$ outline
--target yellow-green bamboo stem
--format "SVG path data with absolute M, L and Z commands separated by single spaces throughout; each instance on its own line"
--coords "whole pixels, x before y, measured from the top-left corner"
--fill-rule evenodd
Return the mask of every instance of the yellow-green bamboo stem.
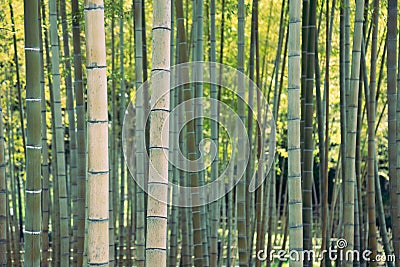
M 289 241 L 289 246 L 290 250 L 299 252 L 303 250 L 303 238 L 301 180 L 301 168 L 300 159 L 301 155 L 300 146 L 300 88 L 301 84 L 300 51 L 300 34 L 301 22 L 300 15 L 301 5 L 299 0 L 294 0 L 289 2 L 289 31 L 288 36 L 289 40 L 288 47 L 288 187 Z M 290 260 L 290 266 L 303 266 L 302 261 L 298 259 Z
M 26 86 L 26 107 L 27 129 L 26 152 L 26 172 L 25 223 L 24 240 L 25 238 L 24 248 L 25 252 L 24 257 L 24 265 L 35 267 L 40 265 L 41 254 L 40 250 L 41 230 L 41 175 L 40 171 L 41 155 L 41 103 L 40 80 L 40 60 L 39 9 L 39 2 L 36 0 L 33 1 L 24 1 L 24 15 L 25 25 L 24 29 L 25 41 Z
M 58 208 L 60 215 L 60 227 L 59 231 L 60 243 L 60 264 L 65 267 L 69 266 L 69 221 L 68 208 L 67 183 L 65 160 L 64 135 L 64 126 L 62 120 L 62 111 L 60 87 L 61 78 L 60 75 L 59 43 L 58 39 L 57 18 L 57 5 L 55 0 L 49 0 L 50 12 L 50 33 L 51 55 L 52 64 L 51 68 L 53 83 L 52 101 L 53 107 L 53 113 L 55 132 L 55 143 L 54 150 L 56 154 L 56 161 L 58 193 L 59 204 Z
M 356 9 L 354 29 L 352 60 L 351 71 L 350 90 L 347 103 L 347 123 L 346 146 L 346 161 L 344 183 L 345 190 L 343 203 L 344 205 L 343 217 L 344 229 L 344 237 L 348 244 L 344 251 L 346 253 L 354 248 L 354 210 L 356 174 L 355 173 L 356 132 L 357 126 L 357 116 L 359 88 L 360 61 L 361 57 L 361 44 L 363 37 L 363 22 L 364 0 L 358 0 L 356 3 Z M 347 266 L 352 266 L 353 261 L 350 256 L 344 263 Z
M 6 176 L 5 149 L 5 141 L 3 127 L 3 113 L 1 104 L 0 100 L 0 266 L 7 266 L 8 263 L 7 258 L 7 216 L 7 210 L 8 206 L 7 197 Z

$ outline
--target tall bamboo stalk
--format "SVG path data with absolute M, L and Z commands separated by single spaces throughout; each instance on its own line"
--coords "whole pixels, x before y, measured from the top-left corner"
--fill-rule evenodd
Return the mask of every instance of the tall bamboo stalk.
M 300 15 L 301 5 L 299 0 L 295 1 L 294 0 L 289 2 L 289 23 L 288 66 L 288 151 L 289 155 L 288 160 L 288 186 L 289 230 L 289 246 L 291 250 L 303 251 L 303 236 L 302 213 L 301 180 L 301 166 L 300 162 L 301 158 L 300 143 L 300 91 L 301 81 L 300 77 L 301 73 L 300 62 L 300 32 L 301 22 Z M 303 266 L 302 261 L 290 260 L 290 266 Z
M 54 153 L 56 153 L 56 160 L 58 193 L 60 218 L 60 230 L 59 234 L 60 238 L 60 262 L 61 266 L 69 266 L 69 225 L 68 206 L 67 183 L 64 138 L 64 126 L 62 120 L 62 109 L 60 88 L 61 86 L 60 71 L 59 46 L 57 24 L 57 8 L 55 0 L 50 0 L 49 4 L 50 6 L 50 37 L 52 66 L 51 67 L 53 83 L 52 101 L 53 107 L 53 115 L 55 131 L 55 140 Z
M 344 237 L 348 243 L 348 245 L 344 251 L 346 253 L 354 248 L 354 193 L 356 180 L 355 173 L 355 153 L 356 137 L 358 100 L 361 50 L 361 44 L 363 37 L 362 26 L 363 28 L 363 21 L 364 1 L 360 0 L 356 4 L 356 9 L 354 31 L 351 76 L 349 97 L 347 103 L 348 115 L 347 119 L 346 152 L 346 175 L 344 178 L 345 193 L 344 194 L 344 212 L 343 216 L 344 220 Z M 349 258 L 344 261 L 345 266 L 352 266 L 353 259 Z
M 347 130 L 346 127 L 347 123 L 346 115 L 347 115 L 346 111 L 347 107 L 346 102 L 347 98 L 346 83 L 346 70 L 345 53 L 346 48 L 345 43 L 346 43 L 345 36 L 345 10 L 344 1 L 341 1 L 340 6 L 340 38 L 339 42 L 340 46 L 340 59 L 339 74 L 340 84 L 339 82 L 340 90 L 340 137 L 341 143 L 340 147 L 341 173 L 341 178 L 345 177 L 345 166 L 346 168 L 345 160 L 346 134 Z M 330 231 L 331 227 L 327 229 Z
M 192 224 L 190 208 L 181 209 L 182 217 L 182 248 L 181 252 L 182 258 L 181 262 L 182 266 L 193 266 L 192 259 L 193 252 L 192 231 Z M 183 0 L 178 0 L 175 5 L 176 9 L 177 23 L 177 47 L 179 55 L 178 58 L 178 63 L 186 63 L 188 60 L 188 48 L 187 37 L 185 28 L 183 4 Z M 187 125 L 187 128 L 183 136 L 179 139 L 180 145 L 185 153 L 185 155 L 191 161 L 195 159 L 195 149 L 194 122 L 190 120 Z M 180 101 L 189 101 L 193 96 L 192 88 L 188 83 L 182 86 L 180 93 Z M 189 177 L 196 174 L 188 174 L 182 171 L 180 173 L 181 186 L 189 186 L 188 180 Z M 185 112 L 193 112 L 193 107 L 190 105 L 185 105 Z M 182 72 L 182 79 L 187 79 L 188 72 Z M 179 125 L 182 125 L 183 114 L 179 114 Z M 189 199 L 185 200 L 188 205 L 193 198 L 189 195 Z
M 248 252 L 246 214 L 246 177 L 242 176 L 239 181 L 236 189 L 237 207 L 237 217 L 238 239 L 239 266 L 248 266 Z M 244 73 L 245 27 L 245 9 L 244 0 L 238 0 L 238 54 L 237 67 L 238 71 Z M 245 123 L 245 108 L 243 99 L 245 99 L 245 84 L 242 76 L 240 74 L 238 81 L 238 114 L 242 122 Z M 239 153 L 238 158 L 237 169 L 244 169 L 245 159 L 245 153 Z M 240 139 L 238 145 L 238 151 L 245 151 L 245 141 Z M 237 136 L 241 136 L 243 133 L 239 132 Z
M 7 246 L 8 242 L 7 237 L 8 232 L 7 229 L 7 222 L 10 218 L 7 215 L 8 202 L 7 201 L 7 194 L 6 173 L 5 150 L 5 142 L 3 122 L 3 113 L 2 106 L 0 100 L 0 266 L 7 266 L 9 256 L 7 252 Z
M 136 178 L 144 184 L 147 165 L 144 153 L 146 153 L 145 142 L 145 125 L 144 121 L 145 117 L 145 98 L 144 91 L 148 89 L 144 86 L 143 90 L 138 91 L 136 106 L 136 121 L 135 130 L 137 143 L 136 144 Z M 145 263 L 145 197 L 143 189 L 139 186 L 137 186 L 136 195 L 136 263 L 138 267 L 143 267 Z M 142 45 L 143 47 L 142 20 L 142 0 L 136 0 L 134 3 L 134 12 L 135 50 L 135 76 L 136 78 L 135 85 L 137 91 L 143 82 L 143 52 Z
M 63 49 L 64 53 L 65 73 L 66 73 L 65 80 L 67 100 L 66 101 L 66 108 L 68 120 L 69 151 L 70 158 L 69 163 L 69 178 L 70 186 L 69 188 L 70 192 L 69 197 L 70 201 L 69 210 L 68 212 L 71 213 L 72 209 L 71 207 L 75 206 L 77 199 L 77 147 L 76 134 L 75 117 L 74 98 L 74 94 L 72 86 L 72 71 L 70 58 L 69 35 L 67 17 L 66 4 L 66 0 L 60 0 L 60 10 L 62 22 Z M 70 239 L 70 247 L 75 248 L 76 236 L 71 233 L 72 237 Z M 75 226 L 76 213 L 74 215 L 72 220 Z
M 200 218 L 197 218 L 197 214 L 193 217 L 194 229 L 197 232 L 196 220 L 200 222 L 200 228 L 201 238 L 197 241 L 202 243 L 201 256 L 200 258 L 195 255 L 195 263 L 197 260 L 199 266 L 206 267 L 210 266 L 209 265 L 208 232 L 206 207 L 203 205 L 199 207 L 194 207 L 194 211 L 200 210 Z M 196 61 L 203 61 L 204 51 L 203 37 L 204 33 L 204 15 L 203 6 L 204 2 L 201 0 L 194 0 L 195 5 L 193 10 L 196 17 L 194 28 L 196 28 L 194 39 L 196 39 L 195 44 L 195 50 L 193 50 L 193 56 Z M 195 97 L 200 99 L 196 101 L 194 114 L 199 117 L 195 121 L 195 133 L 196 145 L 198 148 L 203 137 L 204 122 L 203 115 L 203 103 L 202 99 L 204 92 L 203 84 L 200 82 L 194 84 Z M 203 169 L 204 164 L 204 160 L 201 156 L 200 149 L 196 149 L 196 157 L 199 158 L 198 166 L 201 171 L 198 172 L 198 186 L 203 186 L 205 182 L 205 173 Z M 201 80 L 203 76 L 203 71 L 200 67 L 195 74 L 199 77 L 195 77 Z M 202 200 L 206 197 L 202 191 L 199 193 L 199 199 Z M 196 184 L 192 184 L 192 186 L 196 186 Z
M 376 223 L 375 200 L 375 163 L 376 159 L 375 146 L 375 137 L 376 103 L 376 79 L 377 57 L 377 40 L 378 32 L 379 10 L 379 0 L 374 0 L 374 6 L 372 18 L 373 27 L 372 38 L 371 54 L 370 77 L 369 94 L 368 113 L 368 162 L 367 193 L 368 199 L 369 237 L 368 239 L 369 243 L 368 247 L 372 252 L 371 257 L 375 258 L 377 254 L 377 232 Z M 369 266 L 376 266 L 376 262 L 372 262 Z
M 310 0 L 309 3 L 308 29 L 307 33 L 308 35 L 307 42 L 307 65 L 305 82 L 304 99 L 304 149 L 303 156 L 304 154 L 303 176 L 304 174 L 303 183 L 303 207 L 304 249 L 308 250 L 312 250 L 312 195 L 313 173 L 313 149 L 314 145 L 313 136 L 313 121 L 314 107 L 313 103 L 314 99 L 314 76 L 315 62 L 314 58 L 315 52 L 316 12 L 316 0 Z M 311 266 L 311 260 L 305 260 L 305 266 Z
M 164 133 L 169 133 L 168 120 L 169 106 L 170 51 L 171 11 L 171 4 L 170 0 L 158 0 L 154 2 L 153 10 L 152 47 L 153 54 L 152 57 L 152 82 L 151 105 L 150 117 L 151 121 L 150 128 L 150 150 L 148 191 L 150 195 L 148 199 L 147 209 L 146 256 L 146 266 L 150 267 L 155 266 L 165 267 L 167 262 L 166 246 L 167 238 L 167 212 L 168 190 L 168 158 L 164 154 L 168 149 L 168 138 L 163 137 Z M 159 96 L 163 96 L 160 102 Z
M 41 170 L 43 178 L 42 187 L 42 213 L 43 211 L 42 220 L 42 257 L 41 266 L 47 266 L 50 259 L 50 239 L 49 241 L 50 211 L 51 206 L 50 203 L 50 186 L 49 179 L 50 175 L 49 168 L 49 157 L 47 133 L 47 113 L 46 108 L 47 108 L 45 95 L 46 87 L 45 80 L 44 61 L 43 44 L 42 31 L 40 31 L 41 51 L 40 50 L 41 87 L 41 95 L 42 99 L 41 108 L 41 118 L 42 126 L 41 124 L 42 144 L 42 156 L 43 158 L 41 166 Z M 45 19 L 44 5 L 41 5 L 42 9 L 41 20 L 42 25 L 45 25 Z M 51 85 L 49 83 L 49 88 Z
M 118 202 L 119 198 L 119 180 L 118 151 L 118 144 L 117 140 L 118 132 L 118 110 L 117 106 L 116 73 L 116 43 L 115 30 L 116 26 L 115 24 L 117 8 L 112 4 L 111 17 L 111 92 L 111 108 L 112 112 L 111 133 L 109 138 L 110 142 L 110 162 L 109 191 L 110 197 L 112 196 L 109 206 L 109 216 L 109 245 L 110 257 L 109 262 L 112 264 L 118 264 L 117 250 L 118 242 L 118 237 L 117 216 L 120 207 Z
M 77 197 L 75 213 L 77 214 L 75 223 L 77 228 L 76 233 L 76 241 L 74 250 L 76 257 L 76 265 L 80 267 L 83 263 L 84 235 L 85 225 L 85 209 L 86 173 L 86 141 L 85 112 L 82 73 L 82 61 L 80 35 L 80 22 L 81 14 L 79 10 L 78 0 L 72 0 L 72 25 L 73 43 L 74 65 L 74 88 L 75 102 L 76 118 L 77 156 Z
M 250 28 L 250 47 L 249 70 L 249 76 L 250 80 L 255 81 L 255 66 L 256 34 L 256 24 L 257 16 L 258 0 L 252 2 L 252 12 Z M 254 236 L 255 225 L 254 210 L 254 194 L 246 194 L 246 230 L 247 238 L 248 254 L 252 255 Z M 252 177 L 253 166 L 252 161 L 253 160 L 252 151 L 253 147 L 250 145 L 250 152 L 248 156 L 248 161 L 246 167 L 245 174 L 246 184 L 250 184 Z M 253 111 L 249 108 L 247 111 L 247 132 L 251 134 L 248 135 L 248 140 L 249 144 L 252 144 L 253 134 L 252 135 L 253 121 Z M 254 99 L 254 83 L 249 83 L 247 95 L 248 97 L 248 105 L 253 107 Z M 249 256 L 249 260 L 248 265 L 252 265 L 253 256 Z
M 24 236 L 25 240 L 24 247 L 25 252 L 24 257 L 24 262 L 25 266 L 39 266 L 41 257 L 40 247 L 41 233 L 41 176 L 40 172 L 41 154 L 41 103 L 40 80 L 40 71 L 38 67 L 40 64 L 40 57 L 39 10 L 39 1 L 24 1 L 24 19 L 25 23 L 24 27 L 25 45 L 26 83 L 27 134 L 26 147 L 26 172 L 25 223 Z
M 220 219 L 219 216 L 219 206 L 220 202 L 219 200 L 211 204 L 211 215 L 210 250 L 210 267 L 218 267 L 218 227 Z M 219 167 L 219 163 L 218 154 L 219 156 L 218 129 L 218 106 L 214 100 L 211 104 L 211 137 L 214 144 L 216 148 L 216 155 L 212 162 L 211 169 L 211 181 L 215 181 L 218 177 Z M 216 20 L 215 15 L 216 13 L 215 0 L 211 0 L 210 3 L 210 29 L 210 62 L 216 62 Z M 219 88 L 215 85 L 216 81 L 216 69 L 214 64 L 212 64 L 210 72 L 212 85 L 211 83 L 211 90 L 210 94 L 212 99 L 218 100 Z M 221 187 L 218 185 L 218 189 Z M 219 194 L 218 190 L 216 194 Z
M 87 194 L 88 200 L 87 221 L 88 225 L 87 258 L 87 262 L 89 266 L 107 265 L 109 261 L 109 200 L 108 196 L 109 190 L 108 136 L 107 84 L 106 75 L 105 30 L 104 32 L 104 6 L 102 0 L 85 0 L 86 46 L 87 70 L 88 81 L 87 85 L 88 105 L 88 120 L 87 124 L 88 136 L 88 175 Z

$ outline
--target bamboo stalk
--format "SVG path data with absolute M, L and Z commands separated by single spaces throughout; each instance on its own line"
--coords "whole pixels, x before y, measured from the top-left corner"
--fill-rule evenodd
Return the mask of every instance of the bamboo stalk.
M 24 248 L 25 252 L 24 257 L 24 262 L 25 266 L 39 266 L 41 258 L 40 246 L 41 236 L 41 176 L 40 172 L 41 152 L 41 103 L 40 80 L 40 71 L 38 67 L 40 64 L 40 57 L 39 10 L 39 1 L 24 1 L 24 19 L 26 23 L 24 28 L 25 44 L 26 84 L 27 133 L 26 148 L 26 186 L 25 211 Z
M 88 137 L 88 175 L 87 194 L 88 200 L 87 221 L 88 225 L 87 258 L 87 262 L 88 266 L 109 265 L 109 173 L 108 150 L 108 122 L 107 99 L 106 65 L 104 19 L 104 6 L 102 0 L 85 0 L 86 46 L 87 69 L 88 81 L 87 88 L 88 102 L 88 119 L 87 123 Z
M 167 237 L 167 219 L 168 185 L 168 158 L 163 153 L 169 149 L 168 138 L 163 138 L 163 135 L 168 133 L 169 129 L 169 124 L 167 120 L 169 111 L 169 92 L 170 64 L 170 55 L 169 51 L 170 47 L 171 15 L 171 2 L 168 0 L 158 0 L 154 2 L 153 12 L 152 47 L 153 54 L 152 61 L 152 85 L 150 117 L 151 121 L 150 128 L 150 147 L 149 172 L 148 191 L 150 195 L 148 199 L 147 211 L 146 254 L 146 266 L 150 267 L 155 266 L 166 267 L 167 261 L 166 247 Z M 158 96 L 162 96 L 162 101 L 158 98 Z
M 303 235 L 302 212 L 301 181 L 301 172 L 300 127 L 300 88 L 301 84 L 300 55 L 300 23 L 301 25 L 300 13 L 301 5 L 299 0 L 295 1 L 290 1 L 289 6 L 289 28 L 288 61 L 288 149 L 289 153 L 288 164 L 288 181 L 289 237 L 289 244 L 290 250 L 303 251 Z M 290 260 L 290 266 L 303 266 L 302 262 L 298 260 Z

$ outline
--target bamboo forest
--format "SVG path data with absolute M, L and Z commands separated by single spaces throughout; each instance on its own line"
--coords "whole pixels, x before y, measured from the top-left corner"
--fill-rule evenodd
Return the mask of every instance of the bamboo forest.
M 377 266 L 400 267 L 400 51 L 398 0 L 23 0 L 0 0 L 0 266 L 57 266 L 224 267 Z

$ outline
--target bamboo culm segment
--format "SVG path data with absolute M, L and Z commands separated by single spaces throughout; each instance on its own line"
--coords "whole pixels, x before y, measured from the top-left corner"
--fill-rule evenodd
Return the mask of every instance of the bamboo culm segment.
M 87 261 L 89 266 L 108 266 L 109 262 L 109 223 L 108 218 L 109 214 L 109 173 L 108 150 L 108 121 L 107 98 L 106 57 L 104 22 L 104 5 L 102 0 L 95 0 L 91 1 L 85 1 L 86 43 L 87 72 L 88 80 L 87 84 L 88 106 L 88 121 L 87 125 L 88 135 L 88 181 L 87 185 L 88 209 L 87 215 L 88 229 Z
M 289 2 L 289 25 L 288 64 L 288 201 L 289 223 L 289 246 L 290 250 L 303 251 L 303 235 L 302 214 L 301 173 L 300 156 L 301 158 L 300 149 L 300 86 L 301 82 L 300 75 L 300 34 L 301 22 L 300 15 L 301 5 L 299 0 L 294 0 Z M 303 265 L 302 261 L 290 260 L 290 267 Z
M 147 207 L 146 257 L 146 266 L 151 267 L 156 266 L 163 267 L 167 267 L 167 212 L 168 190 L 168 139 L 164 135 L 168 136 L 169 128 L 168 118 L 170 105 L 169 100 L 170 59 L 171 17 L 171 0 L 156 0 L 153 4 L 152 53 L 152 77 L 151 100 L 152 105 L 150 109 L 150 142 L 149 174 L 148 189 L 149 195 Z M 163 95 L 162 100 L 158 99 L 157 96 Z
M 26 83 L 26 110 L 27 130 L 26 153 L 26 172 L 25 221 L 24 236 L 25 240 L 24 247 L 25 252 L 24 259 L 25 266 L 39 266 L 41 257 L 40 247 L 41 227 L 41 169 L 41 103 L 40 80 L 40 61 L 39 16 L 39 1 L 24 1 L 25 41 Z

